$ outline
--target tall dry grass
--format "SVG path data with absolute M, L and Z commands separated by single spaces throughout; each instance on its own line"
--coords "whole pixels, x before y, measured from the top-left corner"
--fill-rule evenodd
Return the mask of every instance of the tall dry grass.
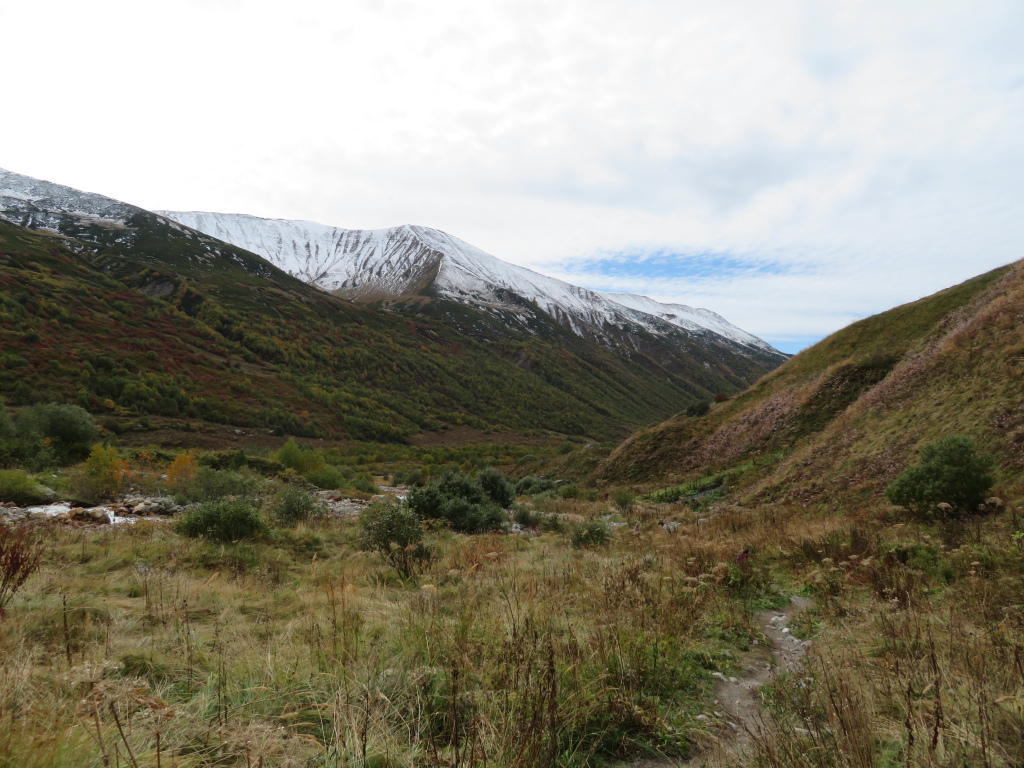
M 732 671 L 737 651 L 757 637 L 750 600 L 771 581 L 730 582 L 726 577 L 735 541 L 713 542 L 693 523 L 670 535 L 651 524 L 638 536 L 621 528 L 608 547 L 577 551 L 561 533 L 530 537 L 434 535 L 435 558 L 416 579 L 402 582 L 379 558 L 356 550 L 353 523 L 325 522 L 276 533 L 266 542 L 221 545 L 180 538 L 166 525 L 142 522 L 132 526 L 89 531 L 53 530 L 45 566 L 11 603 L 0 637 L 0 766 L 315 766 L 477 766 L 596 765 L 633 754 L 688 754 L 708 733 L 696 716 L 705 710 L 713 670 Z M 575 513 L 592 517 L 598 509 L 578 501 Z

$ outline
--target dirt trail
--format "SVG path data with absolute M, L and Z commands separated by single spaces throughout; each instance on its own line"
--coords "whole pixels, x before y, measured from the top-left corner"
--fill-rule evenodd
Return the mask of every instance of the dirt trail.
M 788 628 L 789 619 L 807 606 L 810 601 L 797 595 L 782 609 L 759 612 L 756 618 L 771 647 L 757 646 L 741 656 L 742 674 L 728 677 L 715 672 L 718 682 L 715 691 L 717 706 L 714 719 L 708 717 L 709 723 L 718 722 L 716 741 L 704 753 L 685 760 L 672 758 L 644 759 L 629 764 L 630 768 L 703 768 L 717 765 L 730 757 L 734 758 L 746 752 L 750 745 L 750 733 L 756 730 L 759 709 L 757 691 L 780 671 L 794 671 L 800 668 L 805 650 L 804 644 L 792 635 Z

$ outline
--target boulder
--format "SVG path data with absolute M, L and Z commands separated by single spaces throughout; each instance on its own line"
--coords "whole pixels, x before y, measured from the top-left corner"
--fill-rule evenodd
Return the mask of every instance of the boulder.
M 147 516 L 161 513 L 164 508 L 162 504 L 153 500 L 145 500 L 134 506 L 132 511 L 137 515 Z

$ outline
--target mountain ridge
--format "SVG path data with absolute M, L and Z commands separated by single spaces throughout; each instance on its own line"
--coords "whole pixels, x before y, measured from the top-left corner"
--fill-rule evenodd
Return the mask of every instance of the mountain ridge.
M 313 222 L 194 211 L 180 212 L 161 210 L 156 213 L 261 255 L 279 267 L 327 291 L 358 301 L 401 300 L 423 292 L 428 282 L 436 294 L 458 301 L 505 309 L 521 316 L 523 301 L 535 303 L 539 309 L 580 335 L 588 336 L 614 346 L 615 341 L 605 328 L 633 326 L 658 336 L 672 333 L 666 324 L 684 332 L 723 340 L 741 354 L 777 356 L 779 362 L 786 357 L 758 337 L 741 330 L 710 310 L 663 304 L 647 297 L 628 294 L 603 294 L 503 261 L 447 233 L 428 227 L 407 224 L 376 230 L 345 229 Z

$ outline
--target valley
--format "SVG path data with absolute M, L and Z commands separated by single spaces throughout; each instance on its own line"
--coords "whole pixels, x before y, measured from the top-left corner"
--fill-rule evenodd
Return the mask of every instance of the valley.
M 598 294 L 508 265 L 447 234 L 423 226 L 361 231 L 236 215 L 158 212 L 5 172 L 0 177 L 0 643 L 0 767 L 425 766 L 556 766 L 907 767 L 1020 766 L 1024 741 L 1024 266 L 1018 262 L 852 324 L 789 359 L 713 313 L 626 294 Z

